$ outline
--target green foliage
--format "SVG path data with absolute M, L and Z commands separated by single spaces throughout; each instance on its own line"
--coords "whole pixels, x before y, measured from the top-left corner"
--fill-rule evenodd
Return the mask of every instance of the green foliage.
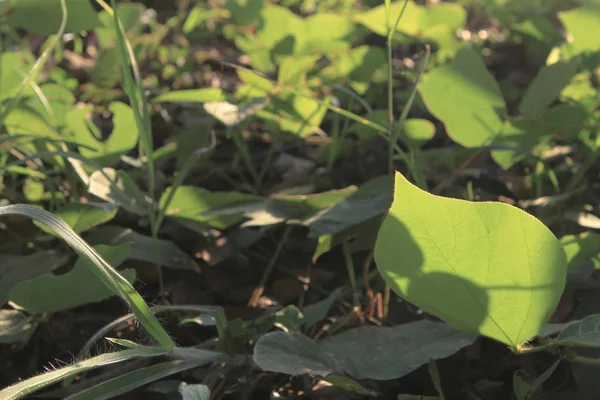
M 535 336 L 556 307 L 564 289 L 566 270 L 566 258 L 558 241 L 548 229 L 536 219 L 520 210 L 502 203 L 474 203 L 434 196 L 414 187 L 399 172 L 396 176 L 394 201 L 379 233 L 375 249 L 375 260 L 384 279 L 398 294 L 425 310 L 438 316 L 455 328 L 488 336 L 515 348 Z
M 95 277 L 95 273 L 86 266 L 85 258 L 80 258 L 69 272 L 57 276 L 46 274 L 38 276 L 33 279 L 14 285 L 8 296 L 9 300 L 15 303 L 31 314 L 52 313 L 77 307 L 84 304 L 101 301 L 115 294 Z M 117 247 L 99 246 L 95 247 L 97 252 L 116 268 L 128 258 L 130 250 L 128 244 Z M 131 283 L 135 278 L 135 270 L 125 270 L 120 273 Z M 53 296 L 48 297 L 46 293 L 54 292 Z
M 107 139 L 103 138 L 101 133 L 97 127 L 89 120 L 89 115 L 93 110 L 93 105 L 88 105 L 82 108 L 73 108 L 66 117 L 68 126 L 77 142 L 83 144 L 79 148 L 80 154 L 89 159 L 97 162 L 102 165 L 113 165 L 119 161 L 121 156 L 127 153 L 137 145 L 139 137 L 139 133 L 136 124 L 133 110 L 125 104 L 118 102 L 114 102 L 109 105 L 108 109 L 112 115 L 112 122 L 114 127 Z
M 389 328 L 361 327 L 315 342 L 303 335 L 296 333 L 273 332 L 262 336 L 258 341 L 255 348 L 254 359 L 261 369 L 295 375 L 325 376 L 337 373 L 346 373 L 357 379 L 392 380 L 406 375 L 427 363 L 430 359 L 443 358 L 453 354 L 474 341 L 475 337 L 455 330 L 444 324 L 426 321 L 419 321 Z
M 11 11 L 8 15 L 7 21 L 10 26 L 17 28 L 21 28 L 33 33 L 44 35 L 50 35 L 55 34 L 58 30 L 62 20 L 62 14 L 60 0 L 11 0 L 10 5 Z M 66 0 L 66 4 L 70 14 L 66 24 L 65 32 L 75 32 L 91 30 L 101 26 L 100 20 L 89 2 L 78 0 Z
M 96 12 L 90 2 L 70 0 L 0 0 L 0 18 L 4 23 L 0 56 L 0 179 L 3 213 L 34 218 L 34 225 L 7 217 L 0 228 L 0 295 L 5 296 L 0 316 L 0 342 L 17 350 L 65 314 L 89 313 L 90 325 L 100 323 L 93 311 L 113 302 L 98 303 L 117 293 L 133 312 L 100 328 L 81 351 L 84 356 L 109 332 L 127 333 L 119 325 L 137 319 L 157 343 L 150 349 L 121 336 L 109 342 L 129 350 L 83 360 L 2 390 L 0 398 L 22 398 L 28 394 L 91 369 L 139 357 L 167 357 L 102 382 L 87 380 L 83 391 L 72 385 L 68 399 L 114 398 L 171 375 L 167 396 L 196 400 L 240 391 L 251 365 L 269 372 L 313 376 L 338 388 L 373 397 L 386 381 L 401 378 L 427 364 L 437 396 L 398 395 L 399 399 L 444 399 L 437 359 L 448 357 L 483 335 L 508 345 L 514 353 L 545 350 L 560 360 L 593 362 L 566 347 L 599 347 L 596 314 L 569 323 L 547 324 L 562 294 L 564 300 L 553 318 L 561 317 L 570 297 L 562 289 L 594 288 L 593 271 L 600 265 L 595 181 L 600 150 L 598 135 L 598 7 L 588 2 L 465 0 L 455 2 L 315 0 L 236 0 L 164 3 L 165 11 L 137 3 L 95 0 L 103 11 Z M 203 301 L 243 303 L 249 286 L 258 282 L 251 299 L 274 303 L 270 310 L 242 309 L 260 315 L 228 322 L 223 309 L 181 303 Z M 395 299 L 389 289 L 420 310 L 406 306 L 411 319 L 425 311 L 445 322 L 417 321 L 390 327 L 360 326 L 384 324 Z M 533 399 L 559 362 L 534 380 L 521 370 L 512 376 L 516 398 Z M 171 338 L 153 314 L 169 313 L 169 326 L 180 325 Z M 150 308 L 131 284 L 137 279 L 146 299 L 161 304 Z M 527 209 L 531 216 L 509 205 L 484 200 L 503 200 Z M 61 248 L 59 237 L 67 241 L 79 258 Z M 175 374 L 206 365 L 195 373 L 176 379 Z M 136 269 L 116 270 L 127 258 Z M 252 352 L 255 363 L 236 355 Z M 180 335 L 194 347 L 179 347 Z M 558 242 L 550 230 L 564 235 Z M 310 256 L 316 267 L 305 268 Z M 117 310 L 102 309 L 115 318 Z M 52 36 L 43 43 L 37 35 Z

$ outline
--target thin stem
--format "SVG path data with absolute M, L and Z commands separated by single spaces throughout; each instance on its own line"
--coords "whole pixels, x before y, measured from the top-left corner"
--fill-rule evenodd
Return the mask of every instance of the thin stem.
M 345 263 L 349 279 L 353 292 L 353 305 L 358 308 L 359 305 L 359 293 L 357 284 L 356 279 L 356 274 L 353 261 L 350 247 L 348 242 L 344 241 L 342 245 L 342 249 L 345 261 Z
M 387 131 L 389 143 L 388 148 L 388 171 L 391 176 L 394 172 L 394 147 L 397 143 L 397 137 L 393 134 L 394 117 L 393 112 L 394 108 L 393 103 L 393 69 L 392 40 L 397 26 L 408 4 L 408 0 L 405 1 L 402 9 L 396 20 L 394 26 L 391 25 L 391 0 L 385 0 L 387 22 L 387 42 L 388 80 L 387 90 L 388 110 L 388 126 Z
M 258 286 L 254 291 L 248 303 L 248 305 L 252 307 L 256 307 L 260 298 L 264 291 L 265 286 L 271 275 L 278 259 L 280 255 L 284 245 L 287 241 L 291 232 L 293 225 L 287 225 L 274 253 L 270 260 Z

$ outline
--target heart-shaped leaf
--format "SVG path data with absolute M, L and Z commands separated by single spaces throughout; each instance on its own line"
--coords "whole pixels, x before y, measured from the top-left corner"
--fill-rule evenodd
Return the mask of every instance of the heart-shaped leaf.
M 379 233 L 375 248 L 375 260 L 382 276 L 395 292 L 424 310 L 442 319 L 457 329 L 488 336 L 514 348 L 536 335 L 556 307 L 564 289 L 567 271 L 565 254 L 558 240 L 541 222 L 523 211 L 504 203 L 488 202 L 477 203 L 431 195 L 408 182 L 401 174 L 396 173 L 394 201 Z

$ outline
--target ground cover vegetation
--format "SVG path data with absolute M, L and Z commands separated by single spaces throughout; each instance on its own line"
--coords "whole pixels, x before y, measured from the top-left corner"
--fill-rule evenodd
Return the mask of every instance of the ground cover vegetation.
M 437 0 L 208 0 L 204 1 L 0 0 L 0 388 L 0 399 L 283 399 L 372 398 L 410 400 L 597 399 L 600 391 L 596 375 L 600 357 L 600 266 L 599 167 L 600 3 L 594 0 Z

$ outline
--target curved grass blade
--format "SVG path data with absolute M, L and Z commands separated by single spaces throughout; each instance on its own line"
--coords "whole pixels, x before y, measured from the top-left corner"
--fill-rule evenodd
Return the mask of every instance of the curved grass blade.
M 123 277 L 113 268 L 90 246 L 66 224 L 63 220 L 44 210 L 30 205 L 9 205 L 0 208 L 0 216 L 17 214 L 31 218 L 46 226 L 62 237 L 73 249 L 77 254 L 85 259 L 98 277 L 115 293 L 125 300 L 139 321 L 162 347 L 168 349 L 174 348 L 175 344 L 152 313 L 140 295 L 127 280 Z
M 0 391 L 0 398 L 4 400 L 18 400 L 29 394 L 55 383 L 61 380 L 78 374 L 85 371 L 124 361 L 135 358 L 146 357 L 153 357 L 163 355 L 169 352 L 168 349 L 148 347 L 142 347 L 111 353 L 105 354 L 75 363 L 69 366 L 42 374 L 16 384 Z
M 68 397 L 66 400 L 97 400 L 113 398 L 122 394 L 129 392 L 142 386 L 177 373 L 204 365 L 213 361 L 215 357 L 208 357 L 204 360 L 199 359 L 187 360 L 175 360 L 154 365 L 133 371 L 107 381 L 74 395 Z

